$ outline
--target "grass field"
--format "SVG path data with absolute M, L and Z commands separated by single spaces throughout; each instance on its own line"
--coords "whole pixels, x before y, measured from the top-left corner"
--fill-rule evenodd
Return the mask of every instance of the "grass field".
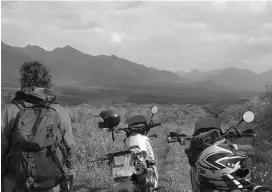
M 107 153 L 121 150 L 123 145 L 122 142 L 124 137 L 123 133 L 116 135 L 116 142 L 111 141 L 111 134 L 104 130 L 98 129 L 97 124 L 101 119 L 93 117 L 103 109 L 113 109 L 119 113 L 122 118 L 122 123 L 128 117 L 134 114 L 143 114 L 148 118 L 150 115 L 150 110 L 153 104 L 138 105 L 127 103 L 125 104 L 119 104 L 108 106 L 96 107 L 92 105 L 84 104 L 72 107 L 68 107 L 73 125 L 73 129 L 78 146 L 77 161 L 77 175 L 75 183 L 75 191 L 80 192 L 103 192 L 110 191 L 112 181 L 109 175 L 109 169 L 108 165 L 97 162 L 96 159 L 102 157 Z M 161 122 L 162 126 L 154 129 L 149 134 L 156 133 L 160 136 L 151 141 L 158 158 L 159 178 L 160 186 L 164 187 L 166 191 L 178 192 L 181 191 L 190 191 L 190 183 L 188 170 L 189 166 L 184 150 L 185 146 L 181 146 L 177 143 L 167 144 L 165 139 L 168 131 L 176 131 L 181 133 L 191 134 L 196 118 L 208 115 L 206 111 L 201 106 L 193 105 L 157 105 L 160 110 L 154 119 L 157 122 Z M 252 126 L 256 126 L 255 130 L 257 131 L 258 135 L 254 142 L 258 154 L 254 158 L 254 162 L 257 172 L 255 180 L 261 183 L 272 184 L 272 101 L 271 92 L 270 91 L 265 99 L 253 98 L 245 104 L 227 106 L 220 115 L 223 122 L 223 127 L 226 127 L 238 121 L 244 111 L 251 110 L 256 114 L 256 118 Z M 2 96 L 9 98 L 9 95 L 2 92 Z M 239 142 L 246 142 L 246 140 L 242 140 Z M 6 101 L 2 99 L 2 103 Z
M 99 113 L 100 109 L 87 105 L 83 105 L 70 109 L 71 114 L 74 124 L 74 131 L 79 145 L 78 172 L 79 174 L 76 186 L 79 192 L 88 191 L 110 191 L 111 180 L 108 175 L 109 170 L 106 164 L 95 163 L 95 159 L 101 157 L 107 153 L 116 151 L 122 149 L 122 142 L 124 135 L 118 135 L 114 145 L 109 132 L 102 131 L 97 128 L 97 122 L 101 119 L 94 119 L 93 116 Z M 162 127 L 152 130 L 150 134 L 155 132 L 160 136 L 151 142 L 158 157 L 158 164 L 160 176 L 160 186 L 165 187 L 166 191 L 190 191 L 190 187 L 189 174 L 188 170 L 189 166 L 184 151 L 185 146 L 181 146 L 178 144 L 167 144 L 165 140 L 166 135 L 170 131 L 182 132 L 187 134 L 191 134 L 195 119 L 201 117 L 208 115 L 201 107 L 190 105 L 182 105 L 160 106 L 159 104 L 160 112 L 156 117 L 156 121 L 162 122 Z M 272 178 L 272 166 L 271 162 L 272 158 L 271 151 L 271 147 L 264 143 L 270 143 L 262 133 L 261 129 L 256 129 L 259 135 L 256 139 L 255 144 L 258 152 L 254 160 L 257 173 L 255 179 L 259 183 L 271 184 Z M 254 99 L 246 105 L 226 108 L 221 117 L 223 121 L 223 127 L 226 127 L 238 121 L 239 117 L 242 115 L 243 111 L 250 109 L 256 113 L 256 123 L 260 125 L 261 117 L 255 107 L 254 109 Z M 152 105 L 138 105 L 129 104 L 125 105 L 106 107 L 103 109 L 113 109 L 119 113 L 124 119 L 131 115 L 139 113 L 148 117 L 148 112 Z M 260 103 L 255 103 L 255 106 L 260 106 Z M 240 143 L 246 141 L 241 139 Z
M 107 153 L 116 151 L 122 148 L 123 134 L 116 135 L 116 141 L 113 143 L 111 136 L 107 131 L 102 131 L 97 128 L 97 122 L 102 120 L 93 118 L 93 116 L 99 113 L 101 109 L 96 108 L 88 105 L 83 105 L 76 108 L 69 109 L 74 123 L 74 130 L 78 144 L 78 165 L 77 169 L 79 174 L 76 187 L 80 191 L 108 191 L 110 188 L 110 183 L 109 170 L 106 164 L 94 163 L 95 159 L 101 157 Z M 154 129 L 149 134 L 156 133 L 160 136 L 152 140 L 152 144 L 157 155 L 159 167 L 160 177 L 160 184 L 165 187 L 170 187 L 175 191 L 180 191 L 180 189 L 185 189 L 186 191 L 190 191 L 190 185 L 188 171 L 188 165 L 187 160 L 184 154 L 184 146 L 180 146 L 179 144 L 167 144 L 165 139 L 168 132 L 173 131 L 184 132 L 189 134 L 191 132 L 195 118 L 206 115 L 201 107 L 186 105 L 182 106 L 174 105 L 172 106 L 157 106 L 160 108 L 160 112 L 153 118 L 157 122 L 162 122 L 162 126 Z M 131 115 L 140 113 L 149 118 L 150 112 L 152 105 L 129 106 L 130 105 L 122 106 L 108 107 L 114 109 L 121 115 L 123 120 Z

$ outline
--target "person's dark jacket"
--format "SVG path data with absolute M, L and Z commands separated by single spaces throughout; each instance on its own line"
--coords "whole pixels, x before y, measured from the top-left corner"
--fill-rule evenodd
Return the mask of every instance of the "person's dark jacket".
M 10 150 L 10 146 L 9 137 L 11 132 L 14 127 L 16 120 L 18 114 L 20 110 L 15 104 L 11 103 L 10 104 L 6 104 L 2 110 L 1 117 L 1 154 L 2 174 L 3 176 L 4 166 L 4 161 L 5 157 Z M 55 109 L 59 114 L 61 121 L 61 128 L 64 133 L 63 140 L 66 146 L 68 154 L 67 163 L 66 165 L 69 170 L 74 170 L 76 163 L 76 144 L 72 130 L 72 126 L 70 117 L 68 111 L 59 104 L 51 104 L 51 107 Z M 29 95 L 29 98 L 34 98 L 43 101 L 47 101 L 55 97 L 52 91 L 44 88 L 34 87 L 28 87 L 21 90 L 16 93 L 15 98 L 21 97 L 19 95 L 25 94 Z M 29 107 L 34 105 L 29 101 L 24 101 L 24 104 Z

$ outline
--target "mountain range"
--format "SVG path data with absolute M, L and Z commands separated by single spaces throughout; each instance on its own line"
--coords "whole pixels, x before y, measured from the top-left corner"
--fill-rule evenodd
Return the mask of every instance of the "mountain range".
M 151 91 L 154 87 L 162 93 L 169 89 L 177 95 L 184 94 L 183 89 L 202 93 L 203 90 L 208 92 L 212 90 L 218 93 L 234 90 L 259 91 L 263 91 L 265 84 L 272 84 L 272 69 L 262 74 L 257 74 L 245 69 L 229 68 L 207 72 L 203 72 L 196 70 L 189 72 L 174 72 L 147 67 L 113 55 L 110 56 L 104 55 L 93 56 L 82 52 L 70 46 L 66 46 L 62 48 L 55 48 L 52 52 L 35 45 L 28 45 L 25 47 L 13 47 L 1 41 L 1 53 L 2 85 L 14 86 L 18 84 L 19 67 L 25 62 L 35 60 L 41 61 L 48 66 L 52 74 L 54 84 L 58 86 L 66 86 L 85 87 L 95 86 L 120 89 L 140 90 Z
M 267 71 L 260 74 L 257 74 L 249 70 L 245 69 L 240 69 L 233 67 L 229 67 L 231 68 L 227 68 L 220 70 L 214 70 L 207 72 L 203 72 L 196 69 L 193 70 L 189 72 L 185 72 L 179 71 L 175 73 L 184 79 L 185 79 L 189 82 L 196 82 L 211 81 L 216 83 L 216 84 L 230 88 L 242 89 L 251 90 L 259 90 L 263 89 L 266 84 L 271 84 L 272 82 L 272 69 Z
M 2 78 L 5 81 L 14 81 L 16 76 L 18 79 L 18 68 L 25 61 L 37 60 L 42 62 L 47 65 L 52 73 L 53 78 L 56 84 L 69 85 L 73 84 L 74 85 L 103 86 L 118 83 L 132 83 L 137 82 L 141 83 L 150 82 L 178 82 L 182 79 L 176 74 L 168 71 L 153 69 L 132 62 L 118 57 L 114 55 L 108 56 L 104 55 L 92 56 L 84 53 L 70 46 L 67 46 L 63 48 L 57 48 L 51 51 L 48 51 L 38 46 L 32 45 L 34 46 L 29 45 L 25 47 L 12 47 L 2 42 L 1 44 L 2 48 L 1 53 L 2 51 Z

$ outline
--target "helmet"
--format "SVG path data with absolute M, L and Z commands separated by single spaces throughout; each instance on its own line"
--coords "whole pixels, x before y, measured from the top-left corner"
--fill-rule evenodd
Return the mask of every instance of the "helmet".
M 112 128 L 116 126 L 119 125 L 121 117 L 120 119 L 120 117 L 115 111 L 111 110 L 104 110 L 98 115 L 104 120 L 104 124 L 107 126 L 105 127 Z
M 251 171 L 247 167 L 247 162 L 248 156 L 243 155 L 232 152 L 231 145 L 222 144 L 218 145 L 219 144 L 214 144 L 205 149 L 200 155 L 196 163 L 199 187 L 201 191 L 205 189 L 221 190 L 225 191 L 238 190 L 245 187 L 250 184 Z
M 205 117 L 205 118 L 197 120 L 195 123 L 194 132 L 193 136 L 195 136 L 203 132 L 206 132 L 212 129 L 216 129 L 220 131 L 221 133 L 221 121 L 218 119 L 214 117 Z

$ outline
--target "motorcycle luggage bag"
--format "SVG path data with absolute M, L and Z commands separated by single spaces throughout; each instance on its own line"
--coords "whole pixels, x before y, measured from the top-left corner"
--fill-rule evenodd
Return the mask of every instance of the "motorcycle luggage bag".
M 217 129 L 221 132 L 222 132 L 221 127 L 221 123 L 217 118 L 211 117 L 206 117 L 206 118 L 198 120 L 195 122 L 194 131 L 193 137 L 194 136 L 196 136 L 200 134 L 201 133 L 206 132 L 212 129 Z
M 202 151 L 203 151 L 208 147 L 213 144 L 217 141 L 221 140 L 221 134 L 219 130 L 217 129 L 213 129 L 207 132 L 203 132 L 196 136 L 191 140 L 189 148 L 186 148 L 185 151 L 189 161 L 190 166 L 194 166 L 198 158 Z
M 147 122 L 145 116 L 141 115 L 135 115 L 131 117 L 126 120 L 126 124 L 128 124 L 128 127 L 131 127 L 136 124 L 145 124 L 146 126 Z
M 131 166 L 131 154 L 129 153 L 115 153 L 113 157 L 112 158 L 112 162 L 111 167 L 112 167 L 111 171 L 111 175 L 113 178 L 128 177 L 132 175 L 135 167 Z

